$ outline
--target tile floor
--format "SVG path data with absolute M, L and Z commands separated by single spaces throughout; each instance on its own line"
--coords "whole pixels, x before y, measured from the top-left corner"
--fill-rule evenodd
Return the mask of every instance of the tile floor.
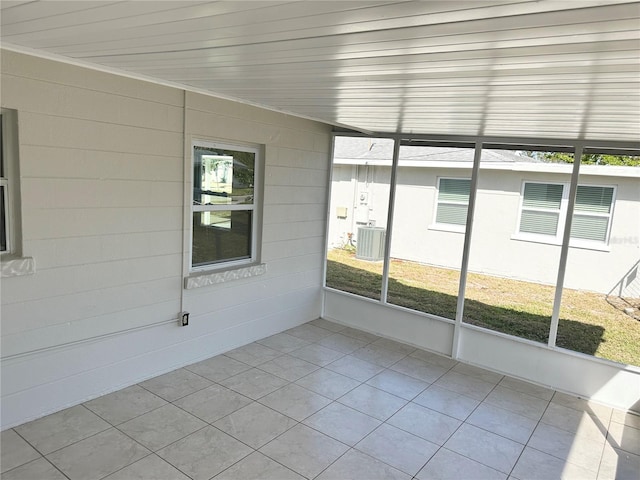
M 413 479 L 638 479 L 640 470 L 640 416 L 631 415 L 461 363 L 387 339 L 322 320 L 317 320 L 237 349 L 3 432 L 1 439 L 3 480 L 88 479 L 276 480 L 299 479 L 339 480 Z

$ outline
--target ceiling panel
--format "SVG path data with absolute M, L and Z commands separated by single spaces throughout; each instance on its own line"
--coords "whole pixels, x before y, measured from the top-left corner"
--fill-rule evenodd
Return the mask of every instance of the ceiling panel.
M 363 131 L 445 135 L 451 134 L 631 141 L 640 141 L 640 2 L 623 0 L 353 1 L 86 1 L 2 1 L 2 46 L 153 79 Z

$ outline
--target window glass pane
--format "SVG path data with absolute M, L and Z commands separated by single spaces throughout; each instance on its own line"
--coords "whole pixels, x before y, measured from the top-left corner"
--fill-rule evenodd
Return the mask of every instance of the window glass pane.
M 252 211 L 243 210 L 222 211 L 193 212 L 192 266 L 196 267 L 226 261 L 245 259 L 251 258 L 251 237 Z
M 579 185 L 577 189 L 576 198 L 575 211 L 588 212 L 609 213 L 611 210 L 614 189 L 610 187 Z
M 254 192 L 255 158 L 256 153 L 198 146 L 194 146 L 194 192 L 193 201 L 195 205 L 253 204 Z
M 438 198 L 439 202 L 455 202 L 467 204 L 469 199 L 470 185 L 470 179 L 459 179 L 441 178 L 439 184 L 439 191 Z
M 606 241 L 609 219 L 608 217 L 604 217 L 586 216 L 574 214 L 571 229 L 571 238 L 590 240 L 605 243 Z
M 556 342 L 557 346 L 625 364 L 640 365 L 640 189 L 640 151 L 636 157 L 593 153 L 583 155 L 576 195 L 576 203 L 571 230 L 572 244 L 579 248 L 569 248 Z M 594 182 L 601 185 L 587 185 Z
M 439 203 L 437 208 L 436 223 L 458 225 L 465 225 L 467 215 L 468 205 Z
M 525 233 L 530 233 L 556 236 L 559 217 L 559 213 L 536 211 L 531 211 L 523 210 L 522 212 L 519 231 Z
M 472 148 L 429 146 L 404 146 L 400 147 L 400 156 L 398 165 L 387 301 L 392 304 L 449 319 L 455 319 L 464 237 L 460 227 L 466 224 L 471 174 L 474 152 Z M 446 232 L 447 224 L 457 227 Z
M 559 210 L 560 208 L 563 192 L 563 185 L 532 183 L 526 183 L 524 191 L 523 207 L 532 208 L 554 209 Z
M 0 185 L 0 251 L 4 253 L 7 249 L 7 229 L 6 227 L 7 217 L 5 209 L 6 208 L 5 199 L 5 187 Z
M 554 235 L 561 225 L 562 184 L 570 180 L 571 164 L 559 167 L 546 160 L 547 152 L 534 152 L 499 150 L 484 150 L 481 157 L 472 234 L 463 318 L 464 322 L 545 344 L 548 340 L 561 248 L 557 242 L 549 243 L 522 241 L 522 237 L 513 238 L 519 223 L 519 232 Z
M 330 203 L 326 286 L 375 299 L 380 299 L 389 197 L 389 192 L 394 141 L 390 139 L 380 138 L 346 137 L 336 137 L 335 142 Z

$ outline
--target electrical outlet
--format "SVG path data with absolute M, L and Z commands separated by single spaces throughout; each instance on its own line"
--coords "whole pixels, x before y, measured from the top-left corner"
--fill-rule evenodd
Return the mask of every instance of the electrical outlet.
M 189 315 L 191 315 L 187 312 L 182 312 L 180 315 L 180 325 L 183 326 L 188 326 L 189 324 Z

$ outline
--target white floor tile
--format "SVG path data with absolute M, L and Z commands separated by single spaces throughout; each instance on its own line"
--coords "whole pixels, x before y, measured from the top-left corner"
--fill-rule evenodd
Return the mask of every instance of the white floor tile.
M 14 429 L 19 435 L 25 439 L 41 453 L 47 454 L 112 427 L 108 423 L 83 406 L 78 405 L 19 426 Z
M 335 402 L 312 415 L 303 421 L 304 424 L 350 446 L 354 445 L 380 425 L 381 422 L 369 416 L 336 402 Z
M 445 444 L 446 448 L 501 472 L 508 474 L 514 466 L 524 448 L 524 445 L 468 424 L 464 424 L 457 430 Z
M 118 425 L 166 404 L 165 400 L 137 385 L 133 386 L 111 393 L 85 403 L 84 406 L 91 410 L 105 420 L 113 425 Z
M 168 404 L 153 411 L 135 418 L 119 426 L 118 429 L 138 442 L 150 450 L 155 451 L 168 445 L 206 426 L 206 423 L 187 412 L 173 405 Z
M 29 462 L 2 474 L 2 480 L 39 480 L 43 479 L 50 480 L 68 480 L 68 478 L 63 474 L 45 458 L 41 457 L 41 458 Z
M 100 479 L 109 474 L 117 471 L 144 457 L 151 452 L 114 428 L 111 428 L 48 455 L 47 459 L 51 462 L 72 480 L 95 480 Z
M 441 448 L 417 475 L 416 478 L 423 480 L 460 480 L 464 479 L 483 480 L 505 480 L 507 475 L 494 469 L 444 448 Z
M 260 399 L 261 403 L 281 413 L 298 421 L 301 421 L 313 414 L 330 403 L 331 400 L 308 390 L 295 384 L 291 384 Z
M 401 398 L 365 384 L 356 388 L 338 399 L 338 402 L 348 406 L 368 415 L 383 421 L 388 419 L 407 403 L 407 400 Z
M 216 428 L 208 426 L 172 444 L 157 452 L 159 456 L 195 480 L 208 480 L 251 453 L 252 449 L 227 434 Z
M 210 386 L 212 382 L 200 376 L 185 369 L 179 369 L 142 382 L 139 385 L 147 390 L 164 399 L 171 402 L 190 394 Z
M 458 429 L 462 422 L 456 419 L 432 410 L 425 408 L 414 403 L 410 403 L 388 420 L 389 424 L 406 431 L 438 445 L 443 445 L 456 430 Z
M 308 427 L 303 425 L 297 425 L 260 449 L 260 452 L 307 478 L 314 478 L 348 450 L 348 446 Z
M 204 377 L 214 382 L 218 382 L 237 374 L 252 368 L 247 364 L 224 355 L 219 355 L 185 367 L 187 370 Z
M 220 385 L 215 384 L 209 387 L 175 401 L 174 405 L 209 423 L 211 423 L 251 403 L 251 399 L 232 390 Z
M 383 424 L 357 444 L 355 448 L 400 470 L 410 475 L 415 475 L 439 448 L 439 446 L 424 439 L 387 424 Z
M 296 421 L 256 402 L 254 402 L 217 421 L 214 426 L 255 449 L 259 448 L 298 423 Z
M 7 471 L 34 460 L 42 456 L 11 428 L 2 432 L 0 438 L 0 451 L 1 455 L 0 464 L 1 472 Z
M 412 401 L 420 405 L 450 416 L 460 420 L 465 420 L 480 403 L 480 401 L 457 393 L 435 385 L 431 385 L 423 392 Z
M 342 396 L 360 385 L 359 381 L 353 379 L 327 369 L 320 369 L 302 378 L 295 383 L 300 386 L 334 400 Z
M 350 450 L 317 477 L 317 480 L 360 480 L 364 479 L 371 480 L 412 480 L 410 476 L 376 459 L 356 450 Z
M 304 480 L 304 478 L 298 474 L 258 452 L 254 452 L 218 475 L 213 479 L 218 480 Z

